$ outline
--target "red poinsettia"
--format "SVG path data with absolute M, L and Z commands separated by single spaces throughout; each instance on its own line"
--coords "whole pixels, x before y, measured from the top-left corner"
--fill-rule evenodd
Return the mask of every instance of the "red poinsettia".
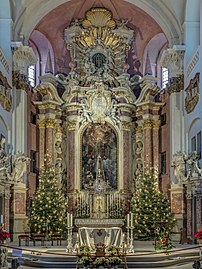
M 0 241 L 3 241 L 9 238 L 10 238 L 10 234 L 5 230 L 4 229 L 3 230 L 4 226 L 2 223 L 0 226 Z
M 0 232 L 0 241 L 3 241 L 7 239 L 8 238 L 10 238 L 10 235 L 7 231 L 3 230 L 1 231 Z
M 198 231 L 198 232 L 194 234 L 194 238 L 201 239 L 202 239 L 202 230 Z

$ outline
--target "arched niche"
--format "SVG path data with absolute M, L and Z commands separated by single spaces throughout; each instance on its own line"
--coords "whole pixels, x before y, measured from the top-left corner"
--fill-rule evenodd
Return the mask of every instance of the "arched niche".
M 80 164 L 81 178 L 81 189 L 93 190 L 96 181 L 99 177 L 107 184 L 105 185 L 112 189 L 117 189 L 118 185 L 118 140 L 116 132 L 110 124 L 105 123 L 101 124 L 91 124 L 87 126 L 82 135 L 81 140 L 81 160 Z

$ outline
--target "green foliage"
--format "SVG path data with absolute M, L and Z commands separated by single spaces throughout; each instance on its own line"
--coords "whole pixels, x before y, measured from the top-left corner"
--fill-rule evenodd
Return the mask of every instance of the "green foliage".
M 34 196 L 31 210 L 30 223 L 31 232 L 36 233 L 44 233 L 49 234 L 62 233 L 65 229 L 67 221 L 67 213 L 66 209 L 67 205 L 66 199 L 59 186 L 58 182 L 55 177 L 55 174 L 53 166 L 50 161 L 45 161 L 44 167 L 42 172 L 39 178 L 39 186 Z
M 146 172 L 143 177 L 139 179 L 139 184 L 135 192 L 132 202 L 133 221 L 135 237 L 138 239 L 154 239 L 156 236 L 160 228 L 163 227 L 170 233 L 175 224 L 175 220 L 171 211 L 169 201 L 165 197 L 163 193 L 159 191 L 156 176 L 155 178 L 154 173 Z
M 107 258 L 103 257 L 100 257 L 96 258 L 94 262 L 94 266 L 97 268 L 100 266 L 106 267 L 105 266 L 107 267 L 109 263 L 109 260 Z
M 155 250 L 169 250 L 173 248 L 174 247 L 171 240 L 171 231 L 166 229 L 167 228 L 161 227 L 157 230 L 157 232 L 154 244 Z

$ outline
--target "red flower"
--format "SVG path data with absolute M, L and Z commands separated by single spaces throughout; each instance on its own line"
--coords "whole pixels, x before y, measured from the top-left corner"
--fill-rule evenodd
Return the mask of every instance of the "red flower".
M 5 230 L 1 230 L 0 233 L 0 241 L 7 240 L 5 239 L 10 238 L 10 234 L 6 231 Z
M 202 230 L 194 234 L 194 238 L 201 239 L 202 239 Z

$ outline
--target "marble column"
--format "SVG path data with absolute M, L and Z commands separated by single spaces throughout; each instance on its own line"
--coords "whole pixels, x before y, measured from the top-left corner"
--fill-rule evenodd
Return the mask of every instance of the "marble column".
M 9 220 L 10 216 L 10 196 L 11 198 L 10 189 L 10 185 L 8 186 L 6 186 L 4 194 L 4 222 L 5 228 L 8 232 L 10 229 L 10 218 Z
M 153 165 L 154 169 L 159 169 L 160 165 L 159 150 L 159 132 L 160 124 L 160 120 L 154 120 L 153 123 L 153 130 L 152 134 L 153 146 Z
M 152 167 L 153 165 L 153 160 L 152 145 L 153 147 L 152 138 L 152 121 L 149 119 L 145 119 L 144 122 L 144 163 L 145 168 L 148 167 Z
M 69 152 L 68 161 L 68 169 L 67 174 L 68 172 L 68 177 L 67 188 L 69 192 L 72 192 L 75 188 L 75 134 L 76 122 L 72 121 L 73 122 L 68 122 L 67 127 L 68 136 L 67 134 L 68 142 L 67 140 L 68 146 L 68 154 Z
M 131 134 L 130 132 L 131 124 L 128 122 L 124 123 L 122 123 L 123 127 L 123 169 L 124 185 L 123 187 L 126 192 L 129 192 L 130 190 L 130 170 L 130 164 L 131 146 Z
M 54 144 L 53 146 L 54 138 L 54 131 L 56 120 L 54 119 L 47 119 L 46 122 L 46 133 L 45 131 L 46 135 L 46 152 L 52 159 L 54 156 Z
M 39 161 L 38 166 L 40 170 L 41 170 L 44 164 L 44 160 L 45 148 L 45 119 L 39 119 L 37 123 L 38 124 L 39 132 L 39 154 L 38 163 Z

